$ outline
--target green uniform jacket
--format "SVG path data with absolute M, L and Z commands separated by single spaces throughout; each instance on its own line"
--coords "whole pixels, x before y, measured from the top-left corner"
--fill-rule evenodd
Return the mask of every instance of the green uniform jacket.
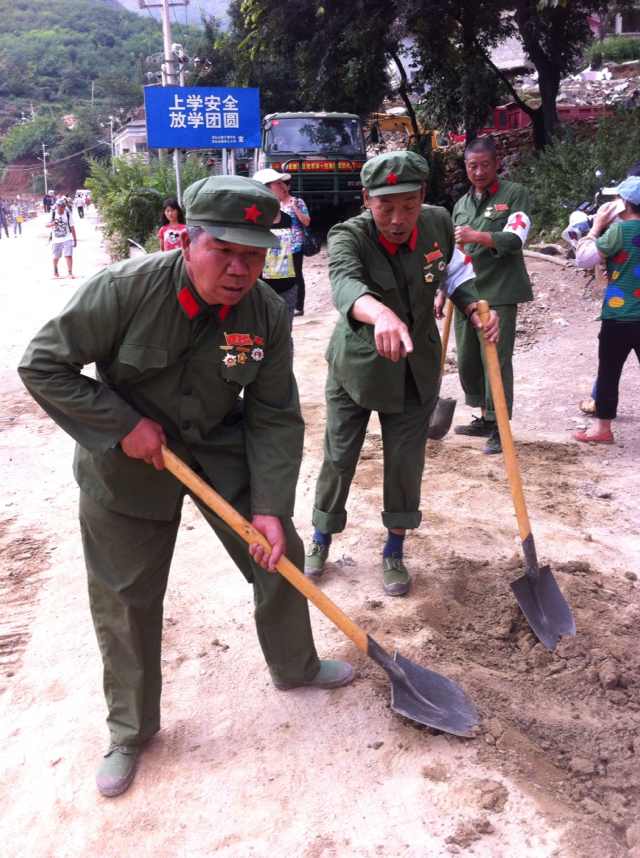
M 405 245 L 394 255 L 389 254 L 380 243 L 373 218 L 368 211 L 332 228 L 329 233 L 330 277 L 334 302 L 341 316 L 335 327 L 326 355 L 332 374 L 353 400 L 363 408 L 390 413 L 401 413 L 404 409 L 406 369 L 409 365 L 423 405 L 432 399 L 439 386 L 441 342 L 433 311 L 435 290 L 448 286 L 448 267 L 455 250 L 452 221 L 446 209 L 424 205 L 417 224 L 417 241 L 413 252 Z M 359 322 L 349 315 L 354 302 L 363 295 L 371 295 L 395 312 L 408 326 L 414 345 L 414 352 L 395 363 L 379 355 L 376 349 L 373 326 Z M 471 270 L 469 274 L 450 297 L 461 310 L 478 299 Z
M 518 222 L 526 222 L 525 241 L 530 222 L 530 203 L 528 191 L 519 184 L 499 179 L 477 200 L 472 187 L 456 204 L 452 215 L 455 226 L 469 225 L 474 230 L 492 233 L 496 248 L 488 248 L 475 243 L 465 244 L 465 251 L 471 255 L 479 295 L 492 306 L 521 303 L 532 300 L 533 294 L 523 255 L 523 242 L 518 233 Z M 518 212 L 525 216 L 518 220 Z
M 286 306 L 267 286 L 259 282 L 221 321 L 218 310 L 203 303 L 188 279 L 181 251 L 171 251 L 112 265 L 86 281 L 59 316 L 46 324 L 30 344 L 18 368 L 23 381 L 36 400 L 77 443 L 73 470 L 80 488 L 111 511 L 144 518 L 170 521 L 175 515 L 183 489 L 172 475 L 123 454 L 118 442 L 145 416 L 161 423 L 174 449 L 194 461 L 213 485 L 231 487 L 240 477 L 224 451 L 246 460 L 250 477 L 252 513 L 289 517 L 293 512 L 295 490 L 301 459 L 304 428 L 291 363 L 289 323 Z M 81 373 L 83 365 L 96 363 L 97 381 Z

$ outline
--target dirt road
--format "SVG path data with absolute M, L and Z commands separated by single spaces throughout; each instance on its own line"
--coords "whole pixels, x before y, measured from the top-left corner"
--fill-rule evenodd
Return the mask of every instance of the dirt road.
M 581 421 L 574 403 L 588 392 L 595 368 L 597 299 L 580 274 L 535 261 L 536 297 L 521 322 L 516 363 L 516 411 L 513 424 L 539 553 L 552 567 L 575 612 L 579 633 L 550 656 L 532 637 L 509 591 L 509 582 L 520 573 L 519 544 L 501 457 L 483 457 L 479 442 L 452 435 L 430 447 L 424 481 L 422 526 L 408 541 L 407 558 L 416 582 L 408 599 L 387 600 L 380 590 L 381 442 L 373 420 L 350 500 L 348 529 L 335 541 L 323 588 L 385 645 L 460 681 L 482 712 L 481 736 L 465 741 L 419 728 L 389 712 L 387 679 L 314 610 L 313 619 L 320 654 L 352 659 L 359 667 L 356 683 L 336 692 L 275 692 L 269 681 L 253 630 L 250 592 L 190 502 L 185 511 L 166 601 L 163 730 L 145 752 L 132 790 L 115 801 L 98 797 L 93 774 L 106 741 L 98 655 L 88 611 L 70 466 L 72 443 L 25 394 L 13 370 L 30 335 L 69 298 L 79 281 L 52 281 L 43 222 L 28 224 L 22 240 L 0 241 L 2 320 L 0 459 L 2 465 L 0 669 L 0 839 L 4 855 L 187 858 L 288 855 L 317 858 L 474 855 L 480 858 L 619 858 L 637 854 L 640 783 L 640 682 L 638 569 L 640 374 L 631 359 L 624 375 L 616 447 L 580 448 L 569 435 Z M 305 451 L 295 521 L 306 539 L 323 433 L 324 350 L 333 320 L 323 255 L 307 261 L 308 309 L 295 326 L 296 364 L 307 427 Z M 78 273 L 86 276 L 104 261 L 91 220 L 79 223 Z M 445 379 L 446 394 L 461 396 L 453 371 Z M 458 421 L 471 412 L 459 403 Z

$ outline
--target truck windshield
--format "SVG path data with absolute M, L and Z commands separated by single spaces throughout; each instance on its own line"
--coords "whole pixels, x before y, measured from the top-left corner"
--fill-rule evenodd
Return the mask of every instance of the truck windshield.
M 273 118 L 266 136 L 266 151 L 301 154 L 330 154 L 346 156 L 364 155 L 364 142 L 359 120 L 355 118 L 313 117 L 299 117 L 295 118 Z

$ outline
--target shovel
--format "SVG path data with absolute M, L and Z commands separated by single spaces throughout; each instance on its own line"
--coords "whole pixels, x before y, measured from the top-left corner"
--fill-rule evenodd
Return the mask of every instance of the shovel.
M 554 650 L 561 636 L 573 636 L 576 632 L 575 622 L 570 608 L 555 580 L 549 566 L 539 567 L 533 536 L 526 507 L 518 462 L 512 435 L 497 352 L 495 344 L 484 340 L 485 357 L 495 411 L 504 457 L 507 475 L 510 484 L 522 545 L 525 563 L 525 574 L 510 584 L 515 597 L 533 632 L 548 650 Z M 482 300 L 478 302 L 479 317 L 484 325 L 489 321 L 489 304 Z
M 470 736 L 479 719 L 477 711 L 459 686 L 445 677 L 420 666 L 396 653 L 393 657 L 349 618 L 286 557 L 282 557 L 276 568 L 285 578 L 320 610 L 362 651 L 386 671 L 391 681 L 392 691 L 391 708 L 398 713 L 419 723 L 439 730 L 461 736 Z M 266 539 L 210 486 L 197 476 L 179 457 L 163 446 L 162 450 L 165 466 L 171 473 L 239 535 L 248 544 L 259 543 L 266 548 L 270 547 Z
M 434 440 L 441 440 L 448 432 L 451 426 L 456 405 L 456 399 L 439 397 L 431 417 L 428 429 L 427 438 Z M 443 330 L 440 375 L 440 386 L 443 377 L 454 306 L 452 300 L 447 299 Z

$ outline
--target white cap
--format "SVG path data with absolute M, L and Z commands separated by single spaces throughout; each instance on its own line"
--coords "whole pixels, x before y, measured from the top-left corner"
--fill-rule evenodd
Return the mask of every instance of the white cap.
M 267 168 L 257 171 L 252 177 L 254 180 L 266 185 L 276 181 L 289 181 L 291 178 L 290 174 L 284 173 L 279 173 L 275 170 L 271 168 Z

